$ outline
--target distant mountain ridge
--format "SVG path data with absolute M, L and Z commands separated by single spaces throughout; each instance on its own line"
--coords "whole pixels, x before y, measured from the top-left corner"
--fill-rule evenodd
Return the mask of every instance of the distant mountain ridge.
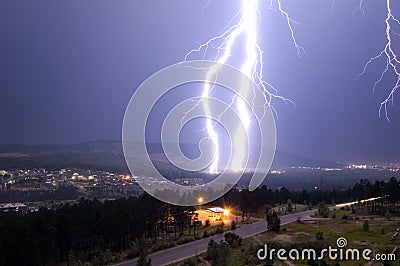
M 122 150 L 122 146 L 120 141 L 103 140 L 94 140 L 96 141 L 91 141 L 74 144 L 64 145 L 53 144 L 47 145 L 34 145 L 14 144 L 0 145 L 0 153 L 19 153 L 33 156 L 34 155 L 38 155 L 51 154 L 63 152 L 82 152 L 86 153 L 107 151 L 121 155 L 123 154 Z
M 0 169 L 19 168 L 21 164 L 30 167 L 60 167 L 91 167 L 100 168 L 105 171 L 107 167 L 117 170 L 126 171 L 126 166 L 123 155 L 122 143 L 119 141 L 98 140 L 68 145 L 0 145 Z M 271 168 L 298 167 L 302 166 L 309 167 L 327 167 L 332 168 L 341 166 L 341 164 L 308 158 L 284 152 L 277 151 Z M 163 152 L 162 147 L 160 143 L 150 143 L 146 145 L 150 154 L 159 154 Z M 181 146 L 183 150 L 187 150 L 192 155 L 197 153 L 197 144 L 182 143 Z M 23 156 L 10 156 L 13 154 L 18 154 Z

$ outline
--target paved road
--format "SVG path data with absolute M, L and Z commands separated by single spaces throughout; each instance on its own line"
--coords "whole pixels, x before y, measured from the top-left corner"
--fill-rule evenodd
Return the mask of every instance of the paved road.
M 151 254 L 149 256 L 151 259 L 153 265 L 165 265 L 185 259 L 205 252 L 207 249 L 208 244 L 211 239 L 215 240 L 217 242 L 223 240 L 223 234 L 220 234 L 178 246 Z M 241 225 L 241 227 L 233 231 L 243 238 L 252 236 L 266 231 L 266 220 L 262 220 L 255 223 L 247 225 Z M 296 221 L 299 218 L 304 219 L 309 217 L 316 212 L 316 209 L 311 210 L 285 215 L 280 217 L 281 221 L 281 225 Z M 137 259 L 134 259 L 117 264 L 114 266 L 129 266 L 136 265 Z

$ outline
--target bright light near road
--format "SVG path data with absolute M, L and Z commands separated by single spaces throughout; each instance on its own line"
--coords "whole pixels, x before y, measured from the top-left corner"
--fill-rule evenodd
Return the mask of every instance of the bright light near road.
M 125 177 L 124 175 L 121 179 L 125 181 L 127 181 L 131 180 L 131 176 L 127 175 Z
M 376 197 L 362 200 L 351 202 L 339 204 L 336 205 L 336 207 L 340 207 L 349 206 L 354 204 L 363 203 L 371 201 L 373 201 L 386 197 L 386 196 L 382 197 Z
M 199 197 L 198 200 L 198 201 L 200 204 L 205 200 L 201 197 Z
M 229 215 L 230 211 L 227 209 L 224 210 L 224 215 L 227 216 Z

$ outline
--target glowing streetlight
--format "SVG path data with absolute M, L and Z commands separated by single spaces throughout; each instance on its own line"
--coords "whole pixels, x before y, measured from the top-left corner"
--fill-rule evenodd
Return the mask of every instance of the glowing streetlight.
M 199 205 L 199 209 L 201 209 L 201 204 L 202 204 L 204 200 L 203 197 L 199 197 L 198 200 Z
M 230 211 L 228 209 L 224 209 L 224 215 L 227 216 L 229 215 Z

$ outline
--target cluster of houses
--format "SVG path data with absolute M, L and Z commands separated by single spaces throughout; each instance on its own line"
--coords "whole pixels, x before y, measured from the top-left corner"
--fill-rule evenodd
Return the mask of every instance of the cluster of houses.
M 24 204 L 20 203 L 2 203 L 4 204 L 0 204 L 0 212 L 20 212 L 24 213 L 28 212 L 28 206 Z

